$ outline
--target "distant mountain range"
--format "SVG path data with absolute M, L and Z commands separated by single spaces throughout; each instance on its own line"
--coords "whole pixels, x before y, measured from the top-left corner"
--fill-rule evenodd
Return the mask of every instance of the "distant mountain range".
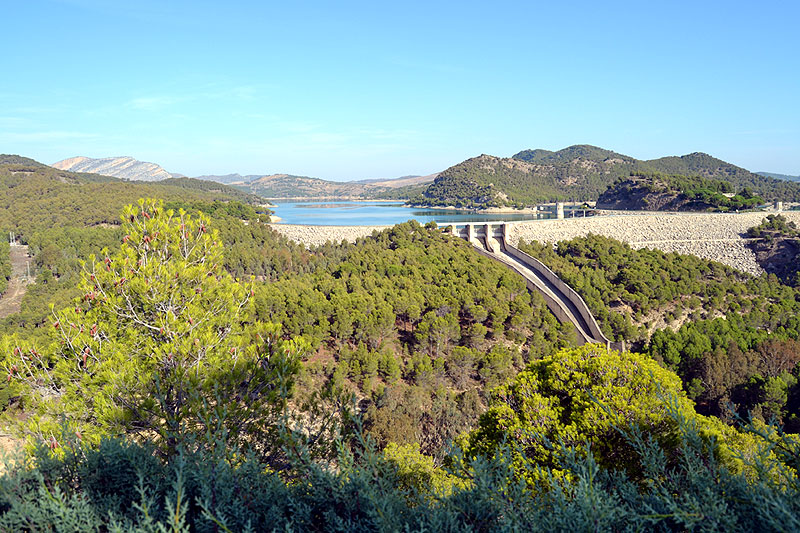
M 756 174 L 763 176 L 782 180 L 791 181 L 795 181 L 800 182 L 800 176 L 794 176 L 783 174 L 774 173 L 766 172 L 756 172 Z
M 420 194 L 428 184 L 432 182 L 437 175 L 419 176 L 405 176 L 394 179 L 377 179 L 347 182 L 338 182 L 309 177 L 286 174 L 254 175 L 241 175 L 237 173 L 222 175 L 198 175 L 195 179 L 226 184 L 247 192 L 271 199 L 334 198 L 379 199 L 405 199 Z M 160 181 L 183 176 L 179 174 L 171 174 L 155 163 L 142 162 L 129 157 L 113 157 L 98 159 L 83 157 L 73 157 L 54 163 L 52 167 L 62 170 L 97 174 L 135 181 Z
M 453 206 L 465 208 L 506 207 L 522 207 L 544 202 L 566 200 L 594 200 L 619 178 L 627 177 L 633 173 L 656 172 L 728 181 L 736 192 L 746 188 L 768 201 L 779 199 L 800 202 L 800 184 L 756 174 L 703 153 L 694 153 L 678 157 L 674 156 L 645 161 L 591 145 L 576 145 L 555 152 L 541 149 L 521 151 L 510 158 L 483 155 L 470 159 L 444 170 L 420 196 L 414 199 L 414 203 L 432 206 Z
M 412 197 L 422 192 L 427 185 L 433 181 L 436 175 L 403 177 L 394 179 L 356 181 L 350 182 L 338 182 L 303 176 L 298 176 L 286 174 L 274 174 L 257 177 L 243 182 L 234 182 L 230 184 L 268 199 L 295 198 L 343 198 L 366 199 L 403 199 Z
M 196 178 L 227 184 L 268 199 L 338 198 L 369 199 L 406 199 L 420 194 L 428 184 L 432 182 L 437 175 L 421 176 L 405 176 L 393 179 L 377 179 L 346 182 L 331 181 L 311 177 L 279 173 L 266 175 L 242 175 L 238 174 L 216 175 L 203 175 Z
M 261 175 L 251 175 L 243 176 L 237 173 L 232 174 L 222 175 L 206 175 L 196 176 L 196 179 L 207 180 L 230 185 L 233 184 L 243 184 L 261 177 Z
M 195 179 L 229 185 L 246 192 L 270 199 L 413 199 L 414 204 L 476 208 L 513 206 L 521 207 L 543 202 L 565 200 L 595 200 L 617 179 L 643 172 L 659 172 L 672 175 L 699 176 L 704 178 L 729 181 L 736 191 L 747 188 L 767 200 L 800 201 L 800 177 L 768 173 L 755 173 L 699 152 L 678 157 L 673 156 L 650 160 L 641 160 L 591 145 L 576 145 L 557 151 L 537 149 L 521 151 L 510 158 L 482 155 L 454 165 L 440 173 L 423 176 L 405 176 L 400 178 L 339 182 L 289 174 L 248 175 L 232 174 L 199 176 Z M 98 159 L 73 157 L 51 165 L 58 169 L 109 176 L 134 181 L 162 181 L 181 176 L 167 171 L 157 164 L 139 161 L 130 157 L 113 157 Z

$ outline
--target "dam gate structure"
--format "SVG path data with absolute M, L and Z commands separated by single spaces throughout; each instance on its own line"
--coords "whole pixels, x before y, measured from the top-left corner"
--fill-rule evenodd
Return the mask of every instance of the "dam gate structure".
M 577 293 L 542 262 L 506 243 L 506 223 L 501 222 L 493 223 L 482 223 L 457 224 L 450 226 L 451 232 L 458 237 L 468 241 L 482 254 L 501 263 L 521 275 L 526 281 L 528 289 L 542 294 L 548 307 L 560 322 L 573 324 L 578 334 L 578 338 L 581 343 L 597 343 L 605 345 L 609 349 L 624 350 L 624 343 L 612 342 L 601 331 L 594 317 L 583 299 Z

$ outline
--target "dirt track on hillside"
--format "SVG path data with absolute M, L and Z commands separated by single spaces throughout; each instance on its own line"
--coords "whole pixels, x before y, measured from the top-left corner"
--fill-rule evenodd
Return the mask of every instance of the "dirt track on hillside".
M 0 318 L 4 318 L 12 314 L 19 312 L 23 298 L 27 289 L 27 285 L 34 280 L 27 280 L 27 263 L 31 260 L 28 254 L 28 247 L 23 245 L 15 245 L 10 248 L 10 255 L 12 270 L 12 276 L 9 281 L 7 290 L 0 298 Z

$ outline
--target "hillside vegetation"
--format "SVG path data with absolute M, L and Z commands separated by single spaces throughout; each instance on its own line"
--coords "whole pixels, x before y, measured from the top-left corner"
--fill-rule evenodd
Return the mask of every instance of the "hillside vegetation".
M 476 254 L 467 243 L 410 222 L 354 244 L 314 251 L 317 269 L 308 274 L 287 273 L 279 282 L 259 285 L 238 280 L 222 269 L 223 245 L 212 220 L 199 213 L 176 212 L 153 200 L 125 207 L 120 243 L 90 260 L 77 283 L 79 298 L 55 311 L 38 342 L 22 335 L 2 338 L 5 397 L 29 416 L 17 420 L 35 444 L 27 458 L 9 467 L 0 479 L 0 528 L 10 530 L 148 531 L 283 530 L 369 531 L 382 530 L 547 531 L 573 529 L 682 531 L 702 527 L 712 530 L 793 529 L 798 523 L 797 440 L 761 423 L 739 430 L 696 412 L 678 376 L 642 354 L 609 351 L 598 345 L 560 349 L 541 335 L 548 325 L 527 321 L 537 316 L 521 279 Z M 410 358 L 393 357 L 392 343 L 406 344 Z M 357 404 L 348 403 L 340 392 L 355 387 Z M 480 397 L 496 382 L 483 415 Z M 298 328 L 311 332 L 308 340 L 292 337 Z M 457 446 L 451 453 L 441 442 L 452 438 Z M 516 351 L 526 341 L 541 350 Z
M 800 181 L 800 176 L 795 176 L 784 174 L 765 172 L 757 172 L 759 175 L 773 178 L 778 179 L 790 181 Z
M 552 245 L 519 245 L 547 264 L 582 295 L 609 336 L 625 340 L 634 351 L 613 352 L 600 345 L 578 346 L 574 329 L 558 323 L 538 293 L 531 293 L 520 276 L 432 224 L 404 223 L 351 243 L 306 248 L 286 240 L 265 223 L 256 207 L 178 180 L 183 187 L 111 182 L 90 184 L 76 175 L 31 166 L 9 169 L 4 191 L 28 207 L 50 199 L 51 212 L 20 213 L 7 206 L 0 215 L 16 222 L 32 253 L 36 282 L 30 286 L 21 311 L 0 322 L 0 365 L 5 372 L 0 401 L 7 430 L 30 446 L 0 477 L 0 531 L 142 531 L 333 531 L 800 530 L 800 442 L 766 423 L 774 419 L 795 432 L 800 426 L 800 291 L 771 276 L 754 277 L 697 257 L 642 250 L 596 235 Z M 166 201 L 144 198 L 122 208 L 114 223 L 100 223 L 77 207 L 89 191 L 110 196 L 146 190 L 169 194 Z M 773 217 L 750 234 L 792 236 L 796 230 Z
M 0 295 L 5 292 L 8 286 L 8 282 L 11 277 L 12 271 L 10 259 L 10 244 L 4 239 L 0 241 Z
M 255 319 L 281 324 L 285 336 L 301 336 L 311 344 L 299 379 L 298 396 L 306 398 L 323 389 L 341 394 L 355 394 L 360 400 L 366 429 L 380 443 L 419 444 L 425 453 L 442 456 L 448 442 L 475 423 L 486 404 L 488 390 L 519 371 L 525 363 L 576 341 L 573 330 L 558 324 L 539 295 L 528 292 L 522 279 L 490 260 L 476 255 L 468 244 L 410 221 L 352 245 L 329 245 L 307 251 L 293 245 L 263 224 L 253 221 L 245 227 L 232 218 L 219 213 L 211 221 L 225 246 L 220 263 L 243 280 L 253 275 L 272 282 L 254 284 L 252 306 Z M 122 238 L 122 233 L 101 228 L 81 235 L 55 230 L 41 236 L 52 244 L 42 248 L 39 239 L 32 246 L 43 283 L 32 286 L 21 314 L 6 319 L 6 329 L 44 344 L 51 333 L 47 300 L 65 306 L 80 292 L 73 289 L 81 274 L 77 258 L 98 250 L 104 243 L 113 249 Z
M 635 250 L 626 244 L 605 237 L 591 236 L 558 243 L 556 248 L 536 243 L 521 244 L 520 248 L 543 261 L 582 296 L 609 338 L 626 339 L 630 347 L 649 353 L 679 374 L 691 398 L 698 402 L 698 411 L 731 420 L 735 415 L 746 416 L 749 411 L 767 421 L 773 416 L 795 432 L 800 428 L 800 388 L 797 380 L 800 371 L 800 290 L 782 284 L 773 275 L 754 278 L 717 263 L 690 256 L 645 249 Z
M 263 239 L 272 238 L 273 232 L 259 225 L 243 226 L 241 220 L 264 218 L 268 211 L 256 205 L 261 199 L 229 187 L 198 180 L 180 179 L 157 183 L 127 182 L 105 176 L 61 171 L 20 156 L 0 156 L 0 180 L 0 231 L 5 237 L 12 230 L 21 244 L 28 244 L 37 283 L 30 285 L 23 299 L 21 312 L 2 321 L 6 328 L 34 331 L 48 319 L 48 304 L 65 305 L 75 296 L 81 261 L 87 260 L 91 254 L 99 255 L 104 247 L 116 247 L 122 237 L 119 218 L 122 207 L 144 195 L 162 196 L 183 207 L 201 209 L 213 216 L 225 218 L 219 222 L 220 229 L 227 237 L 231 232 L 242 235 L 226 248 L 227 263 L 234 272 L 244 260 L 255 266 L 249 270 L 255 275 L 270 277 L 278 270 L 285 271 L 285 263 Z M 0 260 L 0 266 L 9 260 L 7 251 Z M 286 239 L 275 238 L 276 243 Z
M 596 206 L 599 209 L 665 211 L 707 211 L 726 212 L 734 210 L 751 209 L 763 203 L 763 199 L 753 194 L 747 189 L 733 195 L 733 188 L 729 181 L 708 179 L 698 176 L 670 175 L 658 173 L 636 173 L 627 178 L 619 178 L 598 198 Z
M 25 158 L 14 156 L 0 156 L 0 162 L 6 161 L 10 163 L 0 163 L 0 229 L 5 232 L 15 231 L 23 244 L 36 231 L 65 226 L 95 226 L 103 224 L 118 225 L 121 208 L 143 196 L 156 196 L 168 199 L 191 201 L 235 200 L 255 205 L 261 201 L 257 198 L 227 186 L 184 178 L 152 183 L 136 182 L 125 182 L 111 177 L 58 170 Z
M 583 201 L 595 199 L 619 178 L 623 178 L 635 173 L 658 173 L 727 181 L 738 191 L 746 189 L 768 201 L 780 199 L 785 200 L 800 201 L 800 185 L 756 174 L 701 153 L 643 161 L 600 148 L 586 145 L 577 145 L 555 152 L 544 150 L 526 150 L 507 158 L 484 155 L 464 161 L 440 173 L 436 180 L 419 196 L 413 199 L 414 203 L 435 206 L 449 205 L 466 208 L 507 207 L 522 207 L 544 202 L 571 200 Z
M 754 252 L 759 265 L 767 272 L 776 275 L 782 282 L 800 288 L 800 231 L 794 222 L 789 221 L 781 215 L 768 215 L 760 225 L 748 229 L 747 236 L 754 240 L 749 241 L 748 245 Z

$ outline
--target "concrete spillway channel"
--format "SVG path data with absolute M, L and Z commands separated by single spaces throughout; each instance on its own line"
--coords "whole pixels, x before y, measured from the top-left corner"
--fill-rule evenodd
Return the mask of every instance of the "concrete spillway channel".
M 506 223 L 483 223 L 481 224 L 461 224 L 450 226 L 453 234 L 468 241 L 482 254 L 502 263 L 522 276 L 526 281 L 529 290 L 536 291 L 542 294 L 548 307 L 558 320 L 564 323 L 570 323 L 575 327 L 580 343 L 599 343 L 614 349 L 623 349 L 622 343 L 613 343 L 604 336 L 591 312 L 585 302 L 577 293 L 540 261 L 509 245 L 505 239 Z

